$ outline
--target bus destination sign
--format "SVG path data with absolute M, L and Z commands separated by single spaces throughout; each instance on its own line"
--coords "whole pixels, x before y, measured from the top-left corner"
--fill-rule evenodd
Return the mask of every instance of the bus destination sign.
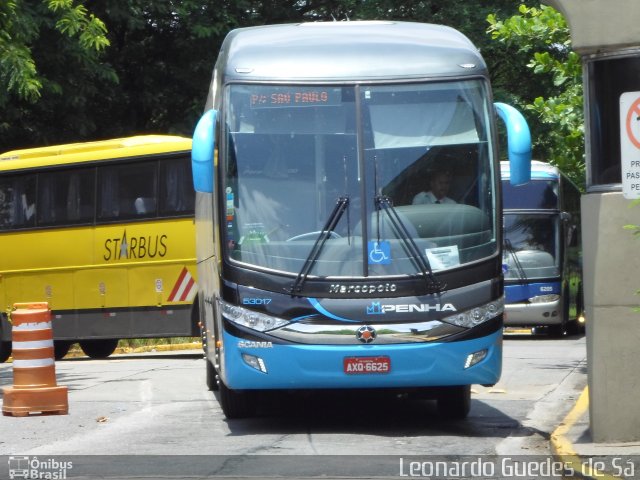
M 251 108 L 260 108 L 318 106 L 337 105 L 341 104 L 341 90 L 338 88 L 322 89 L 324 88 L 305 88 L 276 87 L 268 89 L 261 89 L 250 96 L 250 104 Z

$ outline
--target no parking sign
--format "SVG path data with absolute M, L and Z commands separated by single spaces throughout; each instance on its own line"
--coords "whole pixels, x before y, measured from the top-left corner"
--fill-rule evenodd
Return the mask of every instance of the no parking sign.
M 640 198 L 640 92 L 625 92 L 620 97 L 620 130 L 621 152 L 621 166 L 623 190 L 624 197 L 630 199 L 635 199 Z

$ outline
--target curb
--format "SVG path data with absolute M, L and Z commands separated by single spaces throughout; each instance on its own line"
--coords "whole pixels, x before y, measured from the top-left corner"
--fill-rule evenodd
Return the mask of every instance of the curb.
M 567 439 L 566 435 L 576 423 L 587 411 L 589 406 L 588 385 L 584 389 L 572 409 L 550 436 L 550 442 L 553 457 L 564 464 L 567 471 L 571 469 L 576 473 L 569 478 L 577 477 L 586 479 L 615 480 L 621 480 L 620 478 L 595 469 L 586 464 L 575 450 L 571 441 Z

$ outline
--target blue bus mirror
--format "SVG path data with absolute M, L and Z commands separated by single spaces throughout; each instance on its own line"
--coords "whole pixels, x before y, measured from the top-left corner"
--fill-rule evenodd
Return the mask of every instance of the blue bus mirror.
M 508 156 L 510 164 L 510 181 L 512 185 L 520 185 L 529 182 L 531 177 L 531 137 L 529 128 L 526 120 L 519 111 L 512 107 L 503 103 L 494 103 L 495 107 L 500 118 L 504 121 L 507 131 Z
M 197 192 L 213 193 L 214 175 L 215 130 L 217 111 L 212 109 L 205 112 L 196 125 L 193 136 L 191 157 L 194 188 Z

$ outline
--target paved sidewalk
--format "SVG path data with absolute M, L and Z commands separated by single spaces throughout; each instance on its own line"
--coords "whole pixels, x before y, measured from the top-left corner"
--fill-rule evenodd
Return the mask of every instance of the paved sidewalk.
M 606 480 L 640 478 L 640 442 L 614 443 L 593 443 L 589 428 L 588 395 L 588 387 L 585 388 L 573 408 L 550 436 L 551 450 L 555 458 L 567 465 L 567 470 L 575 472 L 574 475 L 568 475 L 568 477 Z

